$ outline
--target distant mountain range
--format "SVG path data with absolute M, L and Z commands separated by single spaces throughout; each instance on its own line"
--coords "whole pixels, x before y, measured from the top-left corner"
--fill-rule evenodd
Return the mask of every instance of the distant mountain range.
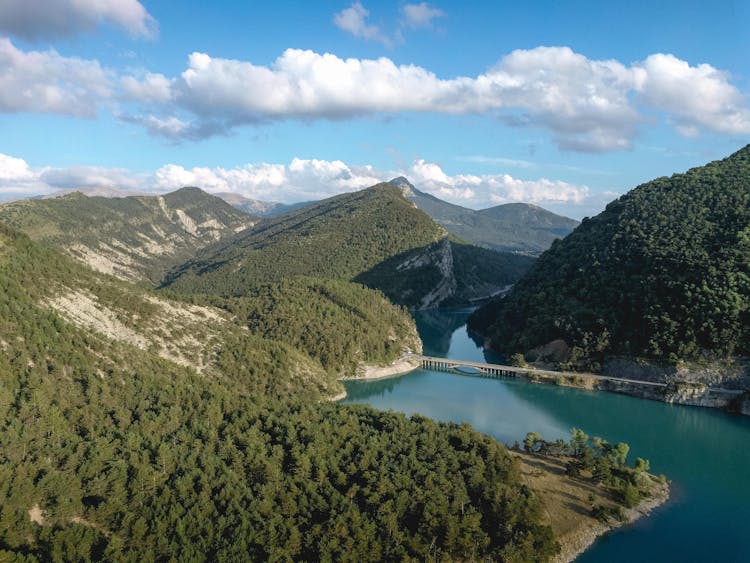
M 531 264 L 531 258 L 481 248 L 459 241 L 404 197 L 401 190 L 392 184 L 384 183 L 360 191 L 336 196 L 261 222 L 257 225 L 200 251 L 196 258 L 173 271 L 166 280 L 166 285 L 175 290 L 216 293 L 222 295 L 242 295 L 246 288 L 256 283 L 304 276 L 353 281 L 381 290 L 394 302 L 416 308 L 429 308 L 441 305 L 466 303 L 500 293 L 514 282 Z
M 555 239 L 562 238 L 571 232 L 579 223 L 574 220 L 558 215 L 534 205 L 522 203 L 509 203 L 477 211 L 446 202 L 432 195 L 419 191 L 405 177 L 399 177 L 389 181 L 401 190 L 404 197 L 410 201 L 453 234 L 473 244 L 496 250 L 531 255 L 537 255 L 546 250 Z
M 314 202 L 311 201 L 288 204 L 284 204 L 276 202 L 271 202 L 256 200 L 231 192 L 221 192 L 213 194 L 235 207 L 251 215 L 259 217 L 271 217 L 283 214 L 306 206 Z

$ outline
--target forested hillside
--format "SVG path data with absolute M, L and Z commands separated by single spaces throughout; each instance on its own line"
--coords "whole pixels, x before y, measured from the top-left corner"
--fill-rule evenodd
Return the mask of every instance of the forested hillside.
M 548 248 L 556 238 L 562 238 L 568 234 L 578 225 L 577 221 L 556 214 L 534 205 L 523 203 L 511 203 L 480 210 L 470 209 L 444 201 L 432 195 L 418 190 L 405 178 L 401 177 L 389 181 L 401 190 L 405 197 L 450 232 L 464 240 L 476 245 L 499 251 L 536 256 Z
M 248 288 L 243 297 L 233 298 L 193 297 L 223 308 L 248 327 L 253 334 L 278 342 L 283 342 L 317 360 L 329 372 L 339 376 L 352 376 L 363 365 L 386 365 L 401 355 L 405 349 L 418 353 L 423 347 L 408 312 L 392 305 L 381 293 L 353 283 L 313 278 L 294 278 L 272 283 L 259 283 Z
M 529 258 L 491 252 L 451 240 L 446 231 L 404 198 L 395 186 L 385 183 L 357 192 L 334 197 L 282 216 L 264 221 L 255 227 L 204 249 L 197 257 L 174 271 L 167 277 L 165 285 L 176 291 L 241 297 L 255 284 L 280 280 L 297 276 L 358 281 L 370 287 L 383 290 L 393 302 L 417 308 L 433 307 L 443 303 L 463 302 L 494 293 L 516 280 L 531 263 Z
M 509 352 L 523 352 L 556 339 L 564 340 L 569 348 L 568 362 L 573 366 L 596 367 L 606 356 L 619 355 L 671 360 L 747 356 L 750 352 L 750 145 L 727 158 L 669 177 L 659 178 L 642 185 L 609 204 L 604 212 L 583 222 L 570 236 L 554 244 L 518 283 L 506 298 L 480 309 L 470 320 L 471 327 L 487 336 L 493 348 Z
M 145 283 L 152 286 L 159 283 L 168 269 L 192 257 L 198 249 L 254 224 L 258 220 L 236 209 L 219 198 L 210 195 L 197 188 L 184 188 L 161 196 L 103 197 L 89 197 L 77 192 L 50 199 L 21 200 L 0 206 L 0 221 L 20 230 L 35 240 L 53 244 L 70 255 L 100 272 L 111 274 L 128 281 Z
M 540 499 L 520 481 L 518 469 L 503 446 L 465 426 L 435 423 L 426 419 L 320 402 L 327 393 L 327 375 L 312 359 L 240 329 L 218 311 L 166 299 L 96 273 L 0 224 L 0 558 L 20 561 L 147 560 L 331 560 L 465 558 L 523 561 L 548 559 L 556 547 L 549 527 L 541 525 Z M 337 293 L 336 285 L 312 285 L 299 290 Z M 85 296 L 89 306 L 70 307 L 72 295 Z M 163 333 L 150 347 L 137 336 L 154 336 Z

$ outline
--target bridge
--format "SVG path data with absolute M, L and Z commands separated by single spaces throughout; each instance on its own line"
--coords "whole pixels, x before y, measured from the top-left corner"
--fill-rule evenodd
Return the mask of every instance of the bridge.
M 470 361 L 424 356 L 412 356 L 415 360 L 419 361 L 422 368 L 437 371 L 446 371 L 457 372 L 466 375 L 473 374 L 468 370 L 476 370 L 477 374 L 492 377 L 516 377 L 521 373 L 527 373 L 533 370 L 511 366 Z
M 631 379 L 587 373 L 544 370 L 535 368 L 504 365 L 417 355 L 410 355 L 411 359 L 416 361 L 424 369 L 451 372 L 461 375 L 494 378 L 508 377 L 555 384 L 569 385 L 591 389 L 599 389 L 670 402 L 708 406 L 703 399 L 704 395 L 710 406 L 729 407 L 745 392 L 741 390 L 706 387 L 693 397 L 689 396 L 677 400 L 672 396 L 677 389 L 670 389 L 670 385 L 666 383 Z
M 506 377 L 521 377 L 527 379 L 541 378 L 549 380 L 549 378 L 590 378 L 609 381 L 631 383 L 649 387 L 662 388 L 666 387 L 666 383 L 630 379 L 579 372 L 570 372 L 546 370 L 532 367 L 521 367 L 453 359 L 416 355 L 409 356 L 420 363 L 420 367 L 431 370 L 457 373 L 463 375 L 474 375 L 493 378 Z

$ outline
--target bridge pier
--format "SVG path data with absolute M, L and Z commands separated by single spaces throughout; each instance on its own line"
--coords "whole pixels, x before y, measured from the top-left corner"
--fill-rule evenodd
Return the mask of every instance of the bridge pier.
M 430 357 L 419 357 L 421 367 L 425 369 L 459 373 L 463 375 L 477 375 L 490 378 L 509 377 L 517 378 L 519 370 L 510 366 L 507 366 L 477 362 Z M 478 370 L 479 374 L 471 374 L 457 369 L 462 366 Z

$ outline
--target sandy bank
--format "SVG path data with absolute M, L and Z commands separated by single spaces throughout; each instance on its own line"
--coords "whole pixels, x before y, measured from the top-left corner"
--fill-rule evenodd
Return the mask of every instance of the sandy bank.
M 358 367 L 354 376 L 349 376 L 338 378 L 341 380 L 374 380 L 381 379 L 403 375 L 412 371 L 420 367 L 421 365 L 420 361 L 409 356 L 404 356 L 385 366 L 373 365 L 362 365 Z
M 651 496 L 645 498 L 635 507 L 631 509 L 623 508 L 625 521 L 621 523 L 612 519 L 606 523 L 599 520 L 591 515 L 592 504 L 591 496 L 595 495 L 595 502 L 600 505 L 615 507 L 616 503 L 606 489 L 586 479 L 569 477 L 565 473 L 565 459 L 511 452 L 521 463 L 521 472 L 523 481 L 538 493 L 543 500 L 545 516 L 561 546 L 561 552 L 552 560 L 556 563 L 566 563 L 574 560 L 595 542 L 598 537 L 618 527 L 631 523 L 648 514 L 668 499 L 669 494 L 668 485 L 652 479 Z
M 385 366 L 361 364 L 357 369 L 355 375 L 351 376 L 340 377 L 338 381 L 371 380 L 376 380 L 401 376 L 414 370 L 421 367 L 421 362 L 410 356 L 404 356 Z M 344 399 L 347 395 L 345 390 L 337 394 L 326 399 L 326 400 L 334 402 Z

